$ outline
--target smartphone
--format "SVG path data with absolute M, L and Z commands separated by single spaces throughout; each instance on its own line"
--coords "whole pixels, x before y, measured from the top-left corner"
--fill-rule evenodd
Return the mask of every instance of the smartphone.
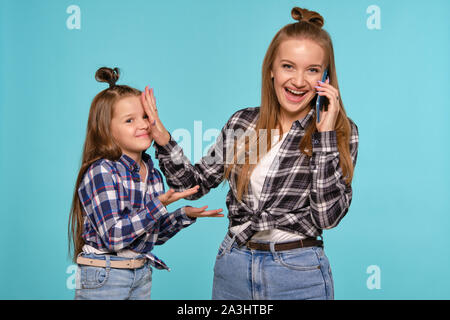
M 316 115 L 317 122 L 320 122 L 320 112 L 323 108 L 323 106 L 326 97 L 318 95 L 316 102 Z M 321 81 L 324 82 L 325 82 L 328 76 L 328 68 L 325 70 Z

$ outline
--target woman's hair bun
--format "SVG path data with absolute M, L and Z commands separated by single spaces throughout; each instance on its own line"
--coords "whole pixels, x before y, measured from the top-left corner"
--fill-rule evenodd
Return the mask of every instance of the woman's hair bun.
M 297 7 L 294 7 L 291 12 L 292 18 L 298 21 L 299 22 L 307 22 L 312 24 L 320 28 L 322 28 L 324 24 L 324 20 L 322 16 L 318 13 L 314 11 L 309 11 L 309 10 Z
M 109 84 L 110 88 L 114 87 L 120 75 L 120 71 L 118 67 L 113 69 L 106 67 L 102 67 L 97 70 L 95 75 L 95 79 L 100 82 L 105 82 Z

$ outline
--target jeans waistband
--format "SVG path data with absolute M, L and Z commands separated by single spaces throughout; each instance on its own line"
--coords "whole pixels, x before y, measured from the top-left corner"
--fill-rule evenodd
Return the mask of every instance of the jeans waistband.
M 274 242 L 266 241 L 253 241 L 249 240 L 246 244 L 242 246 L 250 250 L 268 251 L 275 252 L 283 251 L 301 248 L 314 247 L 323 247 L 323 241 L 317 239 L 313 237 L 309 237 L 304 239 L 285 242 L 278 243 Z M 228 230 L 227 235 L 225 241 L 227 245 L 226 247 L 230 250 L 232 246 L 238 247 L 234 240 L 236 236 L 232 232 Z

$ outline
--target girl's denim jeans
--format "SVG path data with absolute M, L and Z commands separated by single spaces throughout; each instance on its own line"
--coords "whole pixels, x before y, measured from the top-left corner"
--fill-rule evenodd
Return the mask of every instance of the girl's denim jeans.
M 150 300 L 152 277 L 152 270 L 148 261 L 144 266 L 138 269 L 120 269 L 105 267 L 97 267 L 82 265 L 78 265 L 78 269 L 76 275 L 76 287 L 75 300 Z M 131 259 L 109 255 L 83 254 L 83 257 L 94 259 L 106 260 L 108 265 L 108 260 L 127 260 Z
M 334 286 L 329 262 L 322 247 L 309 247 L 275 252 L 273 241 L 271 244 L 271 251 L 261 251 L 248 249 L 246 246 L 238 247 L 233 238 L 227 235 L 219 248 L 214 269 L 214 277 L 212 299 L 238 300 L 242 299 L 251 300 L 262 300 L 266 299 L 279 300 L 334 299 Z

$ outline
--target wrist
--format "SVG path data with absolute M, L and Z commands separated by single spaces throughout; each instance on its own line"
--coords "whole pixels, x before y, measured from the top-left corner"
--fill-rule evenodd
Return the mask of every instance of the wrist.
M 166 130 L 166 132 L 161 139 L 158 139 L 158 141 L 155 141 L 158 145 L 162 147 L 166 146 L 169 142 L 171 138 L 171 136 Z

